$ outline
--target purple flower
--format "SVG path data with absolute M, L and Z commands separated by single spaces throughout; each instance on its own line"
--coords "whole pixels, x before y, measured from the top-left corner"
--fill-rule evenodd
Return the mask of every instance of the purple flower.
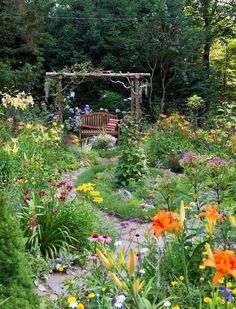
M 121 227 L 126 228 L 128 227 L 130 223 L 128 222 L 130 221 L 122 221 L 120 224 Z
M 180 164 L 185 164 L 190 165 L 197 161 L 199 159 L 198 155 L 190 151 L 184 154 L 182 159 L 180 160 Z
M 137 253 L 136 256 L 138 262 L 141 262 L 142 261 L 142 257 L 140 253 Z
M 138 218 L 133 218 L 135 219 L 130 220 L 131 222 L 139 224 L 143 224 L 144 222 L 142 219 Z
M 222 292 L 222 298 L 223 296 L 225 300 L 228 301 L 232 301 L 232 292 L 231 290 L 226 288 L 223 286 L 221 286 L 219 290 L 220 292 L 221 294 Z
M 208 164 L 213 166 L 216 165 L 226 165 L 230 162 L 229 161 L 216 156 L 216 157 L 213 158 L 208 161 Z

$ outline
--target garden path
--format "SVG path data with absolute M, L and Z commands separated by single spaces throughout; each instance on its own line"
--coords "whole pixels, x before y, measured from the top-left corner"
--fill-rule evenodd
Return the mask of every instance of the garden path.
M 117 235 L 117 241 L 121 242 L 123 246 L 127 249 L 132 248 L 137 251 L 139 245 L 143 243 L 145 239 L 149 225 L 138 218 L 125 221 L 115 216 L 100 210 L 100 216 L 105 219 L 103 224 L 109 223 L 112 227 Z M 63 283 L 66 279 L 72 279 L 76 277 L 84 278 L 87 272 L 87 269 L 82 267 L 76 267 L 74 270 L 67 274 L 55 273 L 51 273 L 45 283 L 39 285 L 37 290 L 40 295 L 48 295 L 51 299 L 55 299 L 65 291 Z M 83 167 L 78 170 L 74 171 L 64 175 L 61 180 L 66 182 L 74 187 L 78 178 L 87 169 Z M 71 198 L 76 198 L 76 192 L 77 191 L 73 190 L 70 192 Z M 158 243 L 161 249 L 163 247 L 163 243 L 162 244 L 161 239 Z M 110 161 L 114 161 L 114 157 L 108 160 Z

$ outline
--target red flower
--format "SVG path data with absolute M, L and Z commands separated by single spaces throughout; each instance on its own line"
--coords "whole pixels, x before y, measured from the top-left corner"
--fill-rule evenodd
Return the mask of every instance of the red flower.
M 38 195 L 41 197 L 45 196 L 46 192 L 43 190 L 42 190 L 38 192 Z
M 58 210 L 53 210 L 52 213 L 52 215 L 57 215 L 61 212 Z

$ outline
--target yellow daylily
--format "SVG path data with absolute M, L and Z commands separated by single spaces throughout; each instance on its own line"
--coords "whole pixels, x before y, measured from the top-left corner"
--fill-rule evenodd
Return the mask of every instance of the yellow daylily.
M 121 289 L 126 290 L 128 290 L 128 287 L 125 282 L 121 281 L 117 276 L 116 274 L 112 273 L 110 273 L 111 278 L 116 285 Z
M 145 281 L 140 282 L 140 279 L 138 278 L 134 280 L 133 285 L 133 290 L 135 294 L 138 294 L 141 290 L 143 287 L 145 283 Z
M 127 263 L 127 270 L 129 274 L 132 274 L 134 272 L 136 264 L 136 254 L 132 248 L 129 253 L 129 255 Z
M 106 252 L 104 255 L 101 251 L 102 250 L 96 249 L 97 254 L 99 258 L 103 264 L 106 268 L 111 269 L 114 267 L 114 255 L 112 256 L 105 256 Z

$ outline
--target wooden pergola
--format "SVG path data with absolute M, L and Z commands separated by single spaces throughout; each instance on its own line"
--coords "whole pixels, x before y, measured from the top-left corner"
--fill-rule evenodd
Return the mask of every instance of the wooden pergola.
M 109 80 L 114 83 L 118 83 L 123 85 L 126 89 L 130 89 L 131 93 L 131 109 L 136 115 L 136 120 L 139 121 L 141 117 L 142 94 L 141 92 L 142 82 L 145 78 L 146 81 L 150 76 L 150 73 L 121 73 L 123 72 L 116 73 L 109 71 L 101 72 L 92 72 L 88 73 L 78 72 L 46 72 L 46 79 L 57 79 L 57 89 L 56 106 L 59 112 L 62 113 L 63 91 L 63 79 L 72 79 L 74 80 L 79 79 L 82 83 L 86 79 L 94 78 L 95 79 L 100 78 L 104 78 Z M 119 80 L 122 79 L 123 81 Z

